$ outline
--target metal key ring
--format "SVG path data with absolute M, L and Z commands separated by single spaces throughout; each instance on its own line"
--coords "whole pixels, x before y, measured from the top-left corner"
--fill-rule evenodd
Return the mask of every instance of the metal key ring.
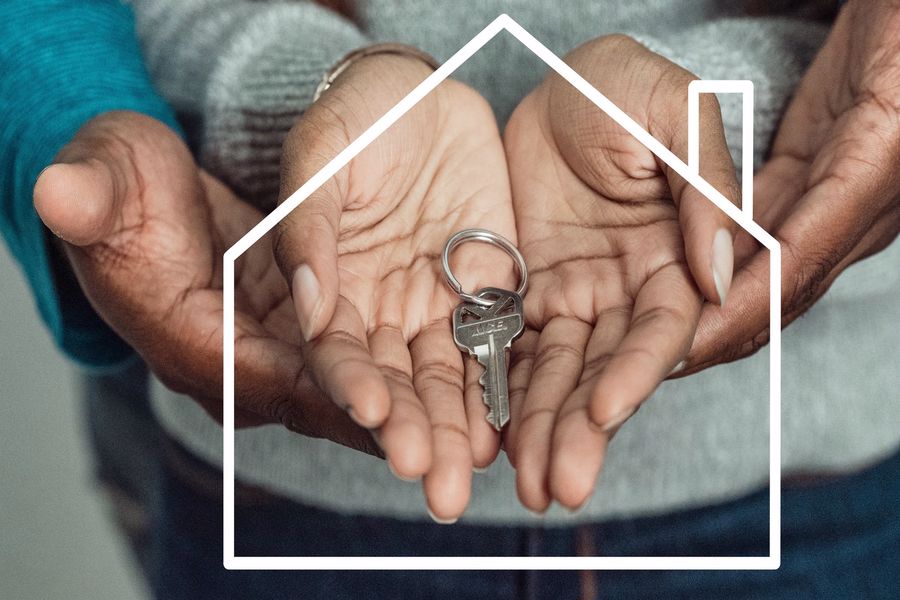
M 456 247 L 467 241 L 478 241 L 492 244 L 504 250 L 514 261 L 520 276 L 520 283 L 515 293 L 522 297 L 527 289 L 528 279 L 527 268 L 523 256 L 512 243 L 500 235 L 485 229 L 472 228 L 463 230 L 450 237 L 444 247 L 442 254 L 442 268 L 448 284 L 458 295 L 464 301 L 477 304 L 484 307 L 491 307 L 495 301 L 482 298 L 464 291 L 460 282 L 453 274 L 449 262 L 449 256 Z

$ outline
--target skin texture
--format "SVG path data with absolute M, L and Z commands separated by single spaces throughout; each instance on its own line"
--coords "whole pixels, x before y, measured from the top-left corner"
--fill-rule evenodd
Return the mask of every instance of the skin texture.
M 498 454 L 499 438 L 486 422 L 475 361 L 465 361 L 452 341 L 448 316 L 459 299 L 444 285 L 437 255 L 448 236 L 465 227 L 486 226 L 519 245 L 529 265 L 533 281 L 525 302 L 528 329 L 511 354 L 511 421 L 504 438 L 523 505 L 540 512 L 554 499 L 572 509 L 582 505 L 593 490 L 610 437 L 677 364 L 686 364 L 678 376 L 753 353 L 768 340 L 768 255 L 706 200 L 560 78 L 550 77 L 521 103 L 505 131 L 505 152 L 489 107 L 474 91 L 455 81 L 445 82 L 249 251 L 237 264 L 236 387 L 238 426 L 280 422 L 290 429 L 386 457 L 396 474 L 407 479 L 423 476 L 426 501 L 437 519 L 450 522 L 462 513 L 469 499 L 472 468 L 487 466 Z M 59 241 L 94 309 L 142 356 L 168 387 L 192 396 L 215 417 L 221 419 L 222 339 L 222 253 L 262 217 L 197 165 L 176 135 L 155 120 L 129 113 L 108 113 L 88 123 L 37 181 L 34 206 Z M 784 325 L 807 310 L 847 266 L 886 247 L 900 232 L 900 51 L 900 3 L 850 1 L 797 92 L 779 130 L 770 159 L 755 178 L 757 221 L 783 242 Z M 285 144 L 281 197 L 286 198 L 431 72 L 415 58 L 376 56 L 356 62 L 295 126 Z M 621 35 L 589 41 L 566 58 L 572 66 L 683 160 L 687 154 L 687 85 L 693 76 Z M 737 204 L 740 198 L 715 99 L 701 97 L 701 175 Z M 500 250 L 467 244 L 454 253 L 453 268 L 466 289 L 516 286 L 512 264 Z M 713 277 L 713 239 L 721 229 L 734 236 L 735 279 Z
M 782 243 L 782 326 L 788 325 L 821 297 L 844 268 L 889 246 L 900 230 L 900 94 L 900 1 L 850 1 L 842 10 L 826 42 L 803 79 L 783 119 L 769 159 L 754 179 L 756 220 Z M 687 374 L 751 354 L 769 342 L 769 255 L 744 234 L 736 239 L 736 260 L 740 269 L 736 273 L 730 299 L 724 310 L 705 309 L 683 374 Z
M 447 80 L 281 222 L 276 233 L 275 256 L 287 281 L 292 282 L 297 315 L 307 340 L 303 350 L 314 381 L 340 406 L 347 409 L 357 422 L 375 431 L 393 472 L 404 479 L 422 478 L 429 509 L 440 521 L 457 519 L 468 503 L 473 467 L 487 466 L 499 450 L 499 436 L 489 426 L 477 381 L 482 369 L 463 357 L 453 341 L 449 318 L 459 299 L 445 283 L 438 258 L 446 240 L 461 228 L 485 227 L 517 242 L 503 146 L 491 109 L 477 93 L 457 81 Z M 422 61 L 405 56 L 377 55 L 356 61 L 296 124 L 285 143 L 281 195 L 286 198 L 432 72 Z M 508 287 L 515 285 L 513 264 L 500 250 L 480 244 L 466 244 L 453 253 L 451 266 L 467 291 L 490 285 Z
M 135 113 L 112 112 L 88 122 L 41 175 L 34 190 L 34 205 L 47 227 L 59 237 L 79 283 L 102 318 L 136 350 L 169 388 L 193 396 L 215 419 L 222 420 L 222 254 L 262 217 L 256 210 L 233 195 L 223 184 L 197 167 L 189 151 L 175 133 L 157 121 Z M 300 339 L 287 288 L 271 259 L 270 240 L 266 238 L 236 263 L 235 345 L 236 423 L 239 427 L 278 421 L 296 432 L 329 439 L 369 453 L 380 453 L 370 435 L 323 397 L 308 379 L 298 344 Z
M 710 299 L 719 300 L 710 267 L 712 240 L 718 228 L 732 229 L 723 213 L 671 171 L 634 138 L 558 76 L 552 75 L 521 103 L 510 120 L 505 135 L 520 247 L 529 266 L 532 284 L 525 300 L 526 322 L 532 331 L 513 347 L 511 421 L 504 445 L 517 471 L 517 492 L 524 505 L 535 511 L 544 511 L 554 499 L 572 510 L 582 505 L 592 492 L 611 435 L 687 354 L 701 312 L 702 288 Z M 687 88 L 694 76 L 625 36 L 610 36 L 587 43 L 566 57 L 567 62 L 649 132 L 684 159 L 687 152 Z M 702 105 L 701 176 L 735 200 L 734 167 L 724 139 L 718 106 L 712 98 Z

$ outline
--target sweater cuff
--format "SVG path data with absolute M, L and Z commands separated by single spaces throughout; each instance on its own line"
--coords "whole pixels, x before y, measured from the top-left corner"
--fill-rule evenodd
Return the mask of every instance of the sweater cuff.
M 265 211 L 274 209 L 279 188 L 279 169 L 283 141 L 291 127 L 311 102 L 316 87 L 327 70 L 350 51 L 370 43 L 357 27 L 338 15 L 315 5 L 298 3 L 268 6 L 251 19 L 223 53 L 211 77 L 206 99 L 206 120 L 202 156 L 204 164 L 221 177 L 243 198 Z
M 114 370 L 133 358 L 133 351 L 108 327 L 92 308 L 66 264 L 56 260 L 48 245 L 49 234 L 33 208 L 33 188 L 39 174 L 87 121 L 111 110 L 133 110 L 155 118 L 178 130 L 174 115 L 153 89 L 141 59 L 129 8 L 118 3 L 89 0 L 77 3 L 57 1 L 18 3 L 0 10 L 0 33 L 6 52 L 0 56 L 0 112 L 5 116 L 0 128 L 0 227 L 12 254 L 20 264 L 32 290 L 39 313 L 58 347 L 76 362 L 94 371 Z

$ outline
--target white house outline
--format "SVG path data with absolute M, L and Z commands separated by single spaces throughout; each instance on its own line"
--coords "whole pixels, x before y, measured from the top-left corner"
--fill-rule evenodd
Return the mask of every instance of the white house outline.
M 374 569 L 444 569 L 513 570 L 517 569 L 592 570 L 679 570 L 777 569 L 780 565 L 781 539 L 781 250 L 779 242 L 752 220 L 752 83 L 748 81 L 698 81 L 691 84 L 689 90 L 689 160 L 686 164 L 511 18 L 501 14 L 252 229 L 224 254 L 223 457 L 223 563 L 225 568 L 239 570 Z M 293 210 L 502 30 L 510 33 L 566 80 L 768 249 L 770 254 L 770 383 L 770 445 L 769 557 L 345 557 L 277 557 L 235 556 L 234 385 L 234 341 L 235 261 Z M 743 209 L 738 208 L 699 175 L 698 95 L 703 92 L 740 92 L 744 94 L 743 115 Z

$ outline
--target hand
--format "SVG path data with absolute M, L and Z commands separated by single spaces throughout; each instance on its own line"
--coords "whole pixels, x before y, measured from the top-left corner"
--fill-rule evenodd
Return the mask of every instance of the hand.
M 900 3 L 882 0 L 869 2 L 851 1 L 842 10 L 826 42 L 803 79 L 785 115 L 769 159 L 755 178 L 756 221 L 782 242 L 782 327 L 788 325 L 821 297 L 839 274 L 850 265 L 888 246 L 900 230 L 900 126 Z M 738 270 L 729 302 L 723 310 L 705 309 L 688 359 L 685 374 L 751 354 L 767 343 L 769 335 L 769 255 L 744 234 L 736 240 Z
M 304 353 L 315 382 L 360 424 L 376 431 L 393 472 L 406 479 L 422 476 L 429 508 L 439 520 L 458 518 L 469 501 L 472 467 L 491 463 L 499 448 L 499 436 L 489 427 L 477 380 L 482 369 L 469 360 L 464 370 L 462 355 L 454 343 L 449 318 L 459 298 L 446 286 L 438 258 L 445 242 L 454 232 L 471 227 L 485 227 L 515 241 L 515 230 L 503 147 L 490 107 L 475 91 L 450 79 L 438 87 L 278 225 L 275 257 L 292 289 L 298 318 L 306 341 Z M 283 159 L 282 198 L 294 192 L 432 71 L 415 58 L 382 54 L 363 58 L 352 64 L 296 124 L 286 141 Z M 467 244 L 454 253 L 454 270 L 468 291 L 488 285 L 510 286 L 516 281 L 513 266 L 500 250 L 488 246 Z
M 150 118 L 130 112 L 106 113 L 87 123 L 38 179 L 34 192 L 35 207 L 46 225 L 61 239 L 76 277 L 95 309 L 143 358 L 168 387 L 193 396 L 213 417 L 222 420 L 222 254 L 261 218 L 257 211 L 234 196 L 224 185 L 197 167 L 186 147 L 169 128 Z M 239 427 L 277 421 L 302 434 L 327 438 L 370 453 L 380 452 L 369 435 L 318 393 L 306 375 L 299 347 L 300 337 L 286 285 L 271 260 L 271 247 L 267 238 L 252 249 L 236 264 L 235 367 L 236 423 Z
M 511 376 L 511 422 L 504 444 L 516 471 L 520 501 L 532 510 L 544 511 L 553 498 L 570 509 L 582 505 L 593 490 L 609 438 L 687 354 L 701 310 L 701 292 L 714 303 L 725 299 L 731 277 L 733 224 L 729 218 L 563 79 L 553 74 L 519 105 L 506 128 L 506 144 L 520 247 L 530 268 L 532 286 L 525 300 L 526 322 L 531 329 L 515 347 Z M 692 75 L 625 36 L 609 36 L 588 43 L 567 56 L 568 63 L 667 147 L 684 158 L 687 154 L 687 91 Z M 701 101 L 701 174 L 715 187 L 736 201 L 738 188 L 716 101 L 711 96 Z

